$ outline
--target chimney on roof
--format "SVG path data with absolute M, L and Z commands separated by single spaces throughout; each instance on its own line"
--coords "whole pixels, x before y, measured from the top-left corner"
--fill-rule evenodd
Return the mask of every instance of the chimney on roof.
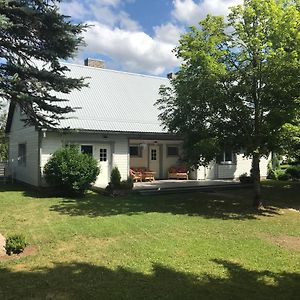
M 168 73 L 167 76 L 167 78 L 171 80 L 172 79 L 174 79 L 178 76 L 174 73 Z
M 84 65 L 86 66 L 98 68 L 105 68 L 105 64 L 104 61 L 98 59 L 86 58 L 84 61 Z

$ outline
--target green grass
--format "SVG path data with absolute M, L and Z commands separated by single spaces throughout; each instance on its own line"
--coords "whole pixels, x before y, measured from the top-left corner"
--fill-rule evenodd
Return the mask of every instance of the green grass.
M 141 196 L 135 195 L 116 198 L 106 197 L 90 192 L 85 199 L 49 198 L 40 193 L 18 187 L 1 187 L 0 198 L 0 233 L 6 236 L 16 233 L 24 234 L 30 244 L 39 248 L 36 255 L 8 261 L 0 261 L 0 299 L 299 299 L 300 289 L 300 251 L 299 247 L 300 229 L 300 212 L 288 208 L 300 208 L 300 183 L 280 183 L 268 181 L 264 185 L 263 191 L 266 209 L 258 214 L 251 209 L 251 190 L 239 190 L 214 193 L 197 193 L 157 196 Z

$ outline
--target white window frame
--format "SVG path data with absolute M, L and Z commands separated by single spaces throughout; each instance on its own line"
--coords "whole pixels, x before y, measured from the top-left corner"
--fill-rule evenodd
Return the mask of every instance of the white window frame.
M 225 150 L 221 153 L 222 157 L 222 160 L 218 162 L 218 164 L 225 165 L 235 165 L 236 163 L 236 156 L 235 158 L 236 154 L 234 152 L 230 151 L 225 151 Z M 231 160 L 226 160 L 226 157 L 229 152 L 231 153 Z
M 143 147 L 141 145 L 133 144 L 131 145 L 129 145 L 129 153 L 130 157 L 142 157 Z M 137 147 L 138 149 L 138 155 L 131 155 L 130 152 L 130 148 L 133 147 Z
M 178 157 L 179 155 L 179 146 L 177 145 L 167 145 L 167 147 L 166 151 L 167 157 Z M 173 155 L 168 154 L 168 148 L 177 148 L 177 154 L 171 154 Z
M 21 166 L 26 166 L 27 154 L 27 144 L 25 143 L 19 143 L 18 146 L 18 165 Z M 22 149 L 20 148 L 25 147 Z

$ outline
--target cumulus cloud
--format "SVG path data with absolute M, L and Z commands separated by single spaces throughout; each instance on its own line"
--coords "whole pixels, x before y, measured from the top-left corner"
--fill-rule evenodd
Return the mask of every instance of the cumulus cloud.
M 73 62 L 77 63 L 88 56 L 105 56 L 109 58 L 109 66 L 127 71 L 137 72 L 158 75 L 174 70 L 180 63 L 172 51 L 176 47 L 181 34 L 183 34 L 187 25 L 196 24 L 208 14 L 226 15 L 229 11 L 228 7 L 243 3 L 243 0 L 173 0 L 173 9 L 171 13 L 172 19 L 164 24 L 159 24 L 153 27 L 153 32 L 152 36 L 146 33 L 138 22 L 130 17 L 130 15 L 124 10 L 126 2 L 134 2 L 135 0 L 71 0 L 63 1 L 60 5 L 61 12 L 72 17 L 73 19 L 82 21 L 93 26 L 83 33 L 83 35 L 87 45 Z
M 72 16 L 73 19 L 83 21 L 81 22 L 92 21 L 97 21 L 104 24 L 114 27 L 115 26 L 129 30 L 133 31 L 140 30 L 141 27 L 138 22 L 130 18 L 129 14 L 124 11 L 121 8 L 124 2 L 132 2 L 135 0 L 128 0 L 124 1 L 118 0 L 87 0 L 83 1 L 77 0 L 68 0 L 70 1 L 65 1 L 60 4 L 60 9 L 63 14 L 67 15 Z
M 140 72 L 157 75 L 161 74 L 177 66 L 179 63 L 172 50 L 175 45 L 158 35 L 164 29 L 160 28 L 156 29 L 157 36 L 152 37 L 144 32 L 142 31 L 131 31 L 119 28 L 112 28 L 107 25 L 96 22 L 90 22 L 91 28 L 83 34 L 87 45 L 86 51 L 90 52 L 94 52 L 103 54 L 111 57 L 113 61 L 118 62 L 122 69 L 135 72 Z M 174 32 L 176 31 L 174 27 Z
M 184 28 L 180 26 L 177 26 L 171 23 L 167 23 L 159 26 L 156 26 L 154 27 L 155 37 L 157 40 L 175 45 L 177 45 L 179 39 L 181 35 L 184 31 Z
M 243 0 L 205 0 L 201 1 L 187 0 L 173 0 L 173 4 L 174 8 L 172 12 L 172 16 L 178 21 L 188 25 L 193 25 L 197 24 L 201 19 L 205 18 L 207 14 L 222 15 L 226 16 L 229 11 L 229 7 L 244 3 Z

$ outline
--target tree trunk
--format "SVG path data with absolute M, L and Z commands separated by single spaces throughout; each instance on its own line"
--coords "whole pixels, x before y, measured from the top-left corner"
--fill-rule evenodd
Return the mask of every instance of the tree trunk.
M 263 205 L 261 198 L 261 193 L 260 174 L 260 157 L 259 153 L 255 153 L 253 154 L 252 165 L 252 174 L 254 182 L 254 186 L 253 184 L 254 189 L 254 193 L 253 206 L 258 209 L 264 206 Z

